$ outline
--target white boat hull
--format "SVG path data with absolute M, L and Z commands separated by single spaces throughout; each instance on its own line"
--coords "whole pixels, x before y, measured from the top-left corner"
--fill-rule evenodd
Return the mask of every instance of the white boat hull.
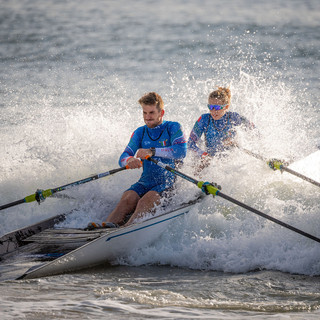
M 115 258 L 128 254 L 133 250 L 148 245 L 158 238 L 168 226 L 170 222 L 178 217 L 183 215 L 188 212 L 196 204 L 187 204 L 180 208 L 150 219 L 127 227 L 116 229 L 107 230 L 105 234 L 94 240 L 78 248 L 63 256 L 45 264 L 31 268 L 23 275 L 17 279 L 30 279 L 49 276 L 69 272 L 94 266 L 115 260 Z

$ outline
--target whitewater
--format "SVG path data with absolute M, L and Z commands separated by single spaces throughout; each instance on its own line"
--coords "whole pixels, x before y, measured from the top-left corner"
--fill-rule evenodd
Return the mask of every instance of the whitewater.
M 222 3 L 218 1 L 136 1 L 130 4 L 124 1 L 47 1 L 29 0 L 1 2 L 0 19 L 0 150 L 1 156 L 0 205 L 31 195 L 38 189 L 52 188 L 118 167 L 118 159 L 134 130 L 143 124 L 141 108 L 137 101 L 145 92 L 156 91 L 162 96 L 165 106 L 165 120 L 180 121 L 187 137 L 199 116 L 206 112 L 207 96 L 217 86 L 229 86 L 232 93 L 231 110 L 242 114 L 256 125 L 260 135 L 239 130 L 238 141 L 241 146 L 265 157 L 283 159 L 292 163 L 290 167 L 320 182 L 319 144 L 320 140 L 319 87 L 320 7 L 317 1 L 268 2 L 244 0 Z M 320 303 L 320 247 L 318 243 L 277 225 L 218 197 L 208 196 L 191 211 L 171 224 L 157 241 L 107 265 L 77 273 L 25 281 L 12 280 L 33 265 L 31 261 L 17 260 L 7 263 L 0 262 L 0 292 L 1 319 L 100 319 L 107 316 L 117 319 L 181 319 L 303 318 L 318 319 Z M 201 179 L 221 185 L 224 193 L 288 224 L 319 237 L 320 221 L 319 188 L 285 172 L 271 170 L 266 163 L 236 149 L 215 160 L 201 174 Z M 0 212 L 0 236 L 60 213 L 76 209 L 61 226 L 84 228 L 89 221 L 102 221 L 120 198 L 122 193 L 142 174 L 139 170 L 130 170 L 65 191 L 69 198 L 49 198 L 42 203 L 23 204 Z M 199 188 L 178 177 L 176 202 L 189 200 L 199 192 Z M 182 172 L 194 177 L 194 158 L 189 154 L 181 168 Z

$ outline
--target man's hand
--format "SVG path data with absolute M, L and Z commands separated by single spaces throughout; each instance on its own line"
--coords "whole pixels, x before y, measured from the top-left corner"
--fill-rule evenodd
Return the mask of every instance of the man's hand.
M 152 156 L 153 154 L 151 150 L 149 149 L 138 149 L 136 156 L 137 157 L 133 157 L 129 158 L 126 164 L 130 169 L 142 168 L 142 161 L 139 159 L 146 159 L 146 156 Z
M 152 156 L 153 155 L 151 150 L 149 149 L 138 149 L 136 156 L 136 158 L 145 159 L 147 155 L 148 156 Z
M 129 158 L 126 164 L 130 169 L 134 169 L 143 167 L 142 166 L 142 163 L 140 159 L 132 157 L 130 158 Z

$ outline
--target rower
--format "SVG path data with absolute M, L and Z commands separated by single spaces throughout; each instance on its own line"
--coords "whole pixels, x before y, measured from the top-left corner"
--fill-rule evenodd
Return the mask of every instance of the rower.
M 193 151 L 200 160 L 200 163 L 198 172 L 208 166 L 214 156 L 236 145 L 235 140 L 236 133 L 235 128 L 242 125 L 246 128 L 253 129 L 255 127 L 249 120 L 237 113 L 228 111 L 231 103 L 231 92 L 229 88 L 217 87 L 219 88 L 209 94 L 208 105 L 209 113 L 202 114 L 196 122 L 190 134 L 188 142 L 188 148 Z M 205 150 L 203 150 L 197 145 L 202 135 L 204 133 L 205 143 Z
M 181 160 L 186 156 L 187 146 L 186 139 L 180 124 L 176 122 L 162 120 L 165 112 L 163 100 L 160 95 L 154 92 L 150 92 L 141 97 L 139 101 L 143 111 L 143 117 L 145 125 L 138 128 L 134 131 L 128 144 L 124 151 L 120 156 L 119 163 L 121 167 L 127 166 L 131 169 L 138 169 L 142 167 L 143 171 L 139 181 L 134 184 L 127 190 L 123 194 L 119 202 L 115 208 L 110 214 L 102 225 L 104 227 L 114 227 L 131 224 L 137 219 L 142 218 L 145 214 L 154 212 L 156 206 L 160 204 L 161 199 L 167 200 L 172 197 L 174 191 L 175 175 L 149 161 L 145 161 L 142 163 L 141 159 L 145 159 L 148 156 L 152 156 L 166 164 L 175 167 L 177 161 Z M 88 225 L 89 230 L 100 226 L 93 222 Z M 128 222 L 126 216 L 131 213 Z

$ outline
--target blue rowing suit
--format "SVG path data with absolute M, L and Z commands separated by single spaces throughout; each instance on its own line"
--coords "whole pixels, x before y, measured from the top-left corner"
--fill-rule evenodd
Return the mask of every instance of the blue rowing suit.
M 190 134 L 188 142 L 188 147 L 195 152 L 200 156 L 205 155 L 206 153 L 213 157 L 216 153 L 224 151 L 229 148 L 223 145 L 223 141 L 227 138 L 235 136 L 235 127 L 238 126 L 243 125 L 248 128 L 253 129 L 254 125 L 244 117 L 235 112 L 226 112 L 224 116 L 218 120 L 213 119 L 210 113 L 202 114 L 195 124 Z M 198 140 L 201 138 L 202 134 L 204 134 L 206 151 L 200 149 L 197 145 Z
M 134 131 L 128 144 L 124 151 L 121 155 L 119 161 L 120 166 L 123 167 L 126 165 L 128 159 L 134 156 L 138 149 L 142 148 L 144 149 L 155 148 L 155 154 L 154 158 L 171 167 L 175 168 L 175 161 L 186 157 L 187 147 L 186 139 L 182 131 L 181 126 L 178 122 L 163 121 L 163 123 L 154 128 L 149 128 L 145 125 L 140 127 Z M 134 190 L 141 197 L 147 192 L 152 190 L 159 193 L 173 186 L 175 179 L 175 175 L 172 173 L 150 161 L 143 161 L 143 172 L 138 182 L 131 186 L 128 190 Z

